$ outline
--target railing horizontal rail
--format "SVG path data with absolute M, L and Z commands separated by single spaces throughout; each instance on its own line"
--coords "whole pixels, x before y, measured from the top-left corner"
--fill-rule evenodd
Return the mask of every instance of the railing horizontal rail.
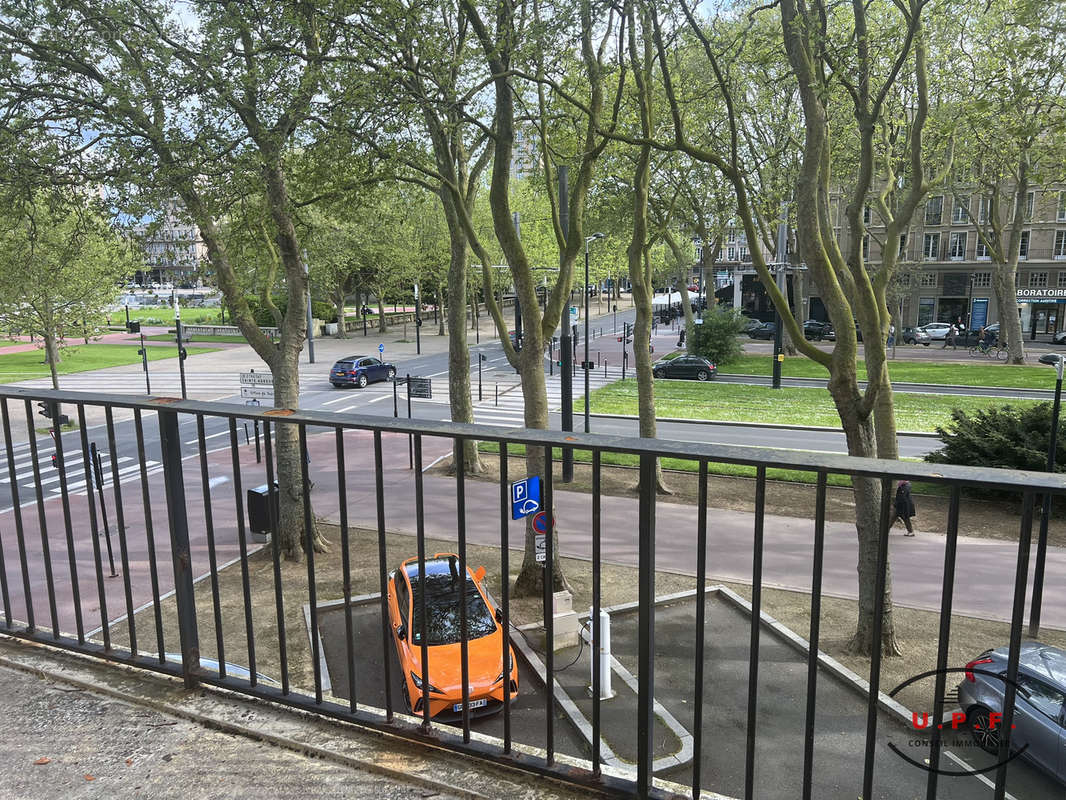
M 139 400 L 125 395 L 1 387 L 0 397 L 156 411 L 168 410 L 176 413 L 331 428 L 339 428 L 507 443 L 546 447 L 564 447 L 592 451 L 712 461 L 748 466 L 828 472 L 857 477 L 881 478 L 887 476 L 914 481 L 993 488 L 1007 491 L 1066 494 L 1066 475 L 1042 472 L 890 460 L 756 446 L 745 446 L 547 430 L 506 428 L 497 426 L 294 409 L 271 409 L 162 397 Z

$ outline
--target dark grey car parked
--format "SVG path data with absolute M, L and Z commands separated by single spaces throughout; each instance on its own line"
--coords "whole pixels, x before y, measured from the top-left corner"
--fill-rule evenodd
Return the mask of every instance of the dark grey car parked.
M 1011 748 L 1016 751 L 1025 748 L 1022 755 L 1066 785 L 1066 651 L 1033 641 L 1021 644 L 1011 740 Z M 997 753 L 999 745 L 999 729 L 994 723 L 1003 719 L 994 715 L 1003 714 L 1008 662 L 1008 647 L 1001 647 L 983 653 L 967 665 L 964 679 L 958 686 L 959 705 L 965 713 L 975 743 L 990 753 Z
M 698 356 L 689 356 L 685 355 L 673 359 L 657 361 L 652 365 L 654 378 L 670 378 L 693 379 L 700 381 L 706 381 L 712 379 L 716 374 L 716 365 L 705 358 Z

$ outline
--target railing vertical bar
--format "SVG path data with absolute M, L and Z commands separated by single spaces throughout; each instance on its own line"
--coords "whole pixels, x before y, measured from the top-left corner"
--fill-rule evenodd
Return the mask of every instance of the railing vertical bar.
M 601 452 L 595 449 L 592 453 L 592 627 L 592 640 L 591 657 L 593 662 L 592 679 L 592 756 L 593 774 L 598 777 L 601 773 L 601 744 L 600 739 L 601 717 L 601 695 L 602 691 L 600 670 L 602 657 L 601 588 Z
M 511 751 L 511 691 L 510 670 L 505 667 L 509 663 L 510 649 L 509 585 L 509 513 L 510 493 L 508 483 L 508 450 L 506 442 L 499 443 L 500 504 L 501 591 L 502 614 L 503 618 L 502 657 L 505 669 L 503 717 L 504 725 L 504 753 L 508 755 Z
M 544 451 L 544 502 L 543 511 L 546 517 L 545 550 L 545 558 L 543 574 L 543 596 L 545 639 L 546 687 L 545 701 L 546 705 L 546 761 L 549 766 L 554 764 L 554 607 L 553 599 L 554 585 L 554 512 L 553 489 L 553 454 L 551 446 L 545 446 Z
M 455 461 L 457 516 L 457 538 L 460 582 L 460 664 L 463 742 L 467 744 L 470 740 L 469 692 L 469 674 L 467 588 L 467 556 L 465 490 L 465 462 L 463 458 L 464 440 L 458 437 L 453 440 L 453 452 L 456 456 Z M 505 659 L 504 664 L 505 684 L 508 678 Z
M 350 711 L 355 712 L 357 701 L 352 612 L 351 605 L 351 583 L 347 497 L 347 487 L 343 428 L 337 427 L 335 431 L 335 444 L 337 463 L 339 515 L 342 556 L 342 570 L 343 592 L 345 607 L 345 637 Z
M 57 468 L 59 476 L 61 499 L 64 521 L 69 570 L 71 579 L 72 600 L 78 644 L 84 644 L 84 626 L 80 600 L 80 590 L 70 504 L 69 488 L 67 478 L 61 426 L 58 426 L 59 406 L 57 402 L 47 401 L 52 419 L 56 424 L 54 436 Z
M 863 797 L 873 797 L 873 774 L 875 761 L 882 651 L 883 621 L 888 564 L 888 534 L 891 521 L 892 493 L 892 478 L 886 477 L 880 479 L 881 496 L 877 564 L 871 637 L 870 666 L 863 785 Z
M 186 688 L 195 688 L 199 683 L 200 661 L 195 592 L 193 581 L 181 444 L 177 411 L 161 408 L 157 413 L 159 428 L 174 584 L 174 590 L 181 651 L 183 677 Z
M 1034 511 L 1034 492 L 1026 491 L 1023 495 L 1022 512 L 1016 568 L 1012 616 L 1009 643 L 1008 662 L 1004 693 L 1002 720 L 1000 724 L 999 748 L 993 800 L 1004 800 L 1005 796 L 1011 733 L 1013 727 L 1018 670 L 1030 554 Z
M 116 521 L 120 547 L 120 558 L 122 566 L 126 608 L 126 616 L 130 651 L 135 657 L 138 652 L 132 588 L 129 566 L 129 560 L 125 525 L 124 508 L 120 483 L 122 478 L 119 473 L 117 447 L 112 407 L 105 406 L 105 417 L 110 455 L 112 479 L 112 488 L 115 499 Z
M 416 531 L 417 545 L 419 596 L 418 601 L 420 626 L 420 661 L 422 701 L 423 730 L 428 731 L 430 727 L 428 643 L 425 558 L 426 560 L 424 513 L 423 479 L 422 470 L 422 439 L 420 434 L 414 434 L 412 458 L 415 473 Z
M 756 476 L 755 515 L 754 522 L 752 577 L 752 589 L 749 654 L 749 674 L 747 703 L 745 781 L 745 799 L 750 800 L 754 797 L 754 779 L 757 719 L 759 660 L 761 625 L 761 599 L 764 525 L 766 482 L 766 467 L 758 466 Z
M 303 508 L 304 546 L 307 564 L 309 613 L 315 695 L 315 702 L 319 704 L 323 703 L 323 694 L 319 644 L 320 638 L 318 620 L 316 570 L 315 565 L 314 535 L 315 531 L 310 499 L 311 483 L 309 472 L 309 454 L 306 435 L 306 426 L 301 423 L 298 430 L 300 453 Z
M 386 706 L 386 720 L 391 723 L 393 719 L 393 710 L 391 686 L 390 647 L 391 635 L 387 594 L 387 552 L 386 543 L 382 437 L 380 429 L 373 431 L 375 471 L 375 490 L 376 498 L 379 574 L 379 596 L 381 614 L 384 679 Z M 406 680 L 400 664 L 402 681 Z
M 140 408 L 134 408 L 134 420 L 142 495 L 142 503 L 144 514 L 154 617 L 159 664 L 165 663 L 165 646 L 158 572 L 158 567 L 150 498 L 148 485 L 147 462 L 144 439 L 142 415 Z
M 197 438 L 205 519 L 204 521 L 208 547 L 209 566 L 217 657 L 219 664 L 219 676 L 224 679 L 226 675 L 226 665 L 217 562 L 216 545 L 213 523 L 213 511 L 210 490 L 210 483 L 205 436 L 205 426 L 202 414 L 196 414 Z
M 105 650 L 110 650 L 110 635 L 105 586 L 99 537 L 100 537 L 99 527 L 96 515 L 96 506 L 94 488 L 95 481 L 90 451 L 84 405 L 80 403 L 77 406 L 85 481 L 86 496 L 88 504 L 91 537 L 93 548 L 94 565 L 96 573 L 98 597 L 100 608 L 101 634 Z
M 693 762 L 692 795 L 693 800 L 699 800 L 701 793 L 702 732 L 704 696 L 704 685 L 706 610 L 706 573 L 708 477 L 708 465 L 706 460 L 700 460 L 698 471 L 697 544 L 696 560 L 697 570 L 695 665 L 695 694 L 693 712 Z
M 59 639 L 60 631 L 55 594 L 55 586 L 51 550 L 47 526 L 40 469 L 38 461 L 39 455 L 36 438 L 36 433 L 33 423 L 33 413 L 30 399 L 26 399 L 24 403 L 27 422 L 29 449 L 32 464 L 37 511 L 48 596 L 49 611 L 54 638 Z
M 273 575 L 275 591 L 276 613 L 278 628 L 278 644 L 281 672 L 282 694 L 287 696 L 290 691 L 289 674 L 287 660 L 287 642 L 284 605 L 284 597 L 281 572 L 281 559 L 279 527 L 277 516 L 277 491 L 275 487 L 275 479 L 272 434 L 269 420 L 264 420 L 265 467 L 267 482 L 267 505 L 271 538 Z
M 819 643 L 820 639 L 820 614 L 823 573 L 827 475 L 826 471 L 819 471 L 817 478 L 812 577 L 812 583 L 807 672 L 803 780 L 803 800 L 812 800 L 813 762 L 815 730 Z
M 638 551 L 638 651 L 637 668 L 638 676 L 637 725 L 637 797 L 648 798 L 653 784 L 654 724 L 654 626 L 655 558 L 656 457 L 652 455 L 641 455 L 639 468 Z
M 240 557 L 244 615 L 247 643 L 249 678 L 251 686 L 255 687 L 257 672 L 249 570 L 243 493 L 240 458 L 236 419 L 230 417 L 229 426 L 231 457 L 239 552 Z
M 22 516 L 21 505 L 15 466 L 7 398 L 1 398 L 0 405 L 7 458 L 9 479 L 11 486 L 12 506 L 21 571 L 27 619 L 28 630 L 33 631 L 36 627 L 35 622 Z M 10 601 L 2 543 L 0 543 L 0 593 L 2 593 L 6 624 L 11 627 L 10 610 Z
M 927 781 L 927 800 L 935 800 L 937 792 L 938 774 L 941 749 L 941 734 L 940 721 L 943 717 L 947 662 L 950 640 L 951 620 L 961 491 L 958 486 L 953 486 L 950 491 L 949 509 L 942 582 L 942 591 L 933 713 L 933 724 L 931 728 L 929 767 Z

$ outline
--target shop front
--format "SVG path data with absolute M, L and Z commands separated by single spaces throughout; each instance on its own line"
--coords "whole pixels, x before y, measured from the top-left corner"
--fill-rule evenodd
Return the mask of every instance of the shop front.
M 1066 299 L 1066 288 L 1018 288 L 1017 299 L 1021 313 L 1022 328 L 1029 333 L 1030 339 L 1035 339 L 1037 335 L 1057 333 L 1063 326 L 1062 318 Z

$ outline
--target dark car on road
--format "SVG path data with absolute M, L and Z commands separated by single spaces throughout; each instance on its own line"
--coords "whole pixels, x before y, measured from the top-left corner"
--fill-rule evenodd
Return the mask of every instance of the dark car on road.
M 716 373 L 716 365 L 707 359 L 699 356 L 682 355 L 673 359 L 657 361 L 653 365 L 653 375 L 657 378 L 692 379 L 700 381 L 706 381 L 712 379 Z
M 752 339 L 765 339 L 770 340 L 775 337 L 777 327 L 775 322 L 764 322 L 748 329 L 747 332 Z
M 1020 650 L 1010 747 L 1066 784 L 1066 704 L 1066 651 L 1034 641 L 1021 643 Z M 958 699 L 961 710 L 965 713 L 974 742 L 989 753 L 997 753 L 1000 741 L 999 736 L 1003 724 L 1004 698 L 1007 687 L 1008 647 L 1002 647 L 986 651 L 966 665 L 965 677 L 958 686 Z
M 804 335 L 806 339 L 820 341 L 824 339 L 835 340 L 835 333 L 832 324 L 826 321 L 822 321 L 811 319 L 803 322 Z
M 362 389 L 369 383 L 377 381 L 391 380 L 396 375 L 396 368 L 391 364 L 385 363 L 375 357 L 355 355 L 340 360 L 335 363 L 330 372 L 330 381 L 334 387 L 357 386 Z

